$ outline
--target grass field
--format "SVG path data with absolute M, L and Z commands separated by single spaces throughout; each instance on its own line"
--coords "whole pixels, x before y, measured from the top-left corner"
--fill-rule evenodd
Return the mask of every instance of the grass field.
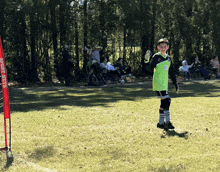
M 182 171 L 190 171 L 194 172 L 205 171 L 220 171 L 220 81 L 181 82 L 179 95 L 175 93 L 171 84 L 169 93 L 172 100 L 170 112 L 171 112 L 171 120 L 177 130 L 163 133 L 161 129 L 156 128 L 159 116 L 159 109 L 160 101 L 155 95 L 151 88 L 151 82 L 110 86 L 104 87 L 63 87 L 59 86 L 49 87 L 29 87 L 25 88 L 11 87 L 10 92 L 11 115 L 12 121 L 12 149 L 14 157 L 13 162 L 7 164 L 8 168 L 4 168 L 7 162 L 4 152 L 0 153 L 0 171 L 13 172 L 35 172 L 39 171 L 52 172 L 82 172 L 86 171 L 91 172 L 131 172 L 135 171 L 139 172 L 152 171 L 162 172 L 167 171 L 173 172 Z M 0 147 L 4 147 L 3 136 L 3 115 L 0 115 L 0 139 L 1 137 Z

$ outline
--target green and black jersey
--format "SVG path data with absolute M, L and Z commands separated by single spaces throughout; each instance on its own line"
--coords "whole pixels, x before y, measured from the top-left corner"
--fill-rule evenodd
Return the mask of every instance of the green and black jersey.
M 172 79 L 174 86 L 176 83 L 176 78 L 172 64 L 171 60 L 169 55 L 162 55 L 159 53 L 155 53 L 150 62 L 152 73 L 153 71 L 153 91 L 168 91 L 168 74 L 170 75 L 171 81 Z

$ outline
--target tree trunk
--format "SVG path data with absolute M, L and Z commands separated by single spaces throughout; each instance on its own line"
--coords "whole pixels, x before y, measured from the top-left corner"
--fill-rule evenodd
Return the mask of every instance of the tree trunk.
M 150 45 L 150 49 L 152 52 L 153 55 L 154 53 L 154 46 L 155 34 L 155 30 L 156 16 L 157 2 L 157 0 L 154 0 L 153 7 L 153 17 L 151 23 L 151 28 L 152 26 L 151 31 L 151 38 Z
M 83 19 L 84 23 L 83 27 L 84 29 L 84 46 L 83 51 L 84 49 L 83 56 L 84 57 L 83 64 L 83 71 L 86 71 L 86 66 L 88 62 L 88 58 L 87 51 L 85 49 L 85 45 L 86 47 L 88 43 L 87 39 L 88 31 L 87 26 L 88 28 L 87 24 L 88 26 L 87 21 L 87 15 L 88 17 L 87 10 L 87 0 L 85 0 L 83 5 L 84 15 L 84 21 Z
M 107 36 L 106 29 L 105 24 L 106 26 L 105 15 L 105 11 L 106 13 L 105 8 L 105 2 L 102 0 L 101 0 L 101 4 L 100 5 L 101 9 L 100 16 L 100 20 L 101 36 L 101 45 L 103 48 L 102 52 L 101 57 L 105 54 L 102 53 L 104 53 L 106 48 L 107 48 Z M 108 57 L 106 56 L 105 56 L 106 58 Z
M 75 23 L 74 21 L 75 29 L 75 46 L 76 60 L 77 61 L 76 68 L 77 69 L 79 70 L 79 38 L 78 23 L 78 15 L 76 11 L 75 18 Z
M 4 25 L 5 19 L 4 14 L 5 14 L 4 10 L 5 11 L 6 0 L 2 0 L 1 2 L 0 9 L 0 34 L 2 42 L 3 45 L 3 43 L 5 32 Z
M 38 77 L 37 68 L 37 59 L 36 48 L 36 44 L 37 26 L 35 20 L 35 12 L 33 9 L 30 14 L 30 28 L 31 44 L 31 65 L 32 77 L 32 81 L 34 82 L 38 82 L 40 81 Z
M 58 44 L 57 39 L 58 33 L 56 23 L 56 10 L 55 12 L 56 5 L 54 0 L 50 0 L 49 4 L 51 16 L 51 25 L 52 39 L 53 43 L 54 59 L 54 65 L 56 76 L 60 82 L 63 82 L 62 77 L 62 68 L 61 70 L 59 69 L 58 52 L 57 47 L 58 49 Z
M 126 59 L 126 26 L 124 26 L 124 32 L 123 30 L 124 35 L 123 44 L 123 65 L 125 63 Z
M 28 58 L 27 60 L 28 56 L 27 50 L 27 46 L 26 42 L 27 44 L 25 33 L 26 27 L 25 16 L 25 12 L 23 11 L 19 12 L 21 13 L 21 27 L 22 41 L 22 45 L 21 56 L 23 57 L 22 62 L 22 68 L 23 72 L 22 70 L 23 77 L 22 77 L 25 83 L 26 82 L 30 82 L 32 77 L 31 75 L 30 62 Z
M 60 37 L 60 44 L 62 48 L 67 42 L 64 41 L 66 41 L 65 37 L 66 33 L 65 18 L 65 9 L 66 11 L 65 7 L 66 3 L 65 5 L 65 1 L 61 1 L 60 3 L 59 14 L 59 21 Z
M 44 56 L 46 60 L 45 65 L 44 80 L 44 81 L 48 82 L 52 82 L 52 73 L 50 61 L 49 56 L 48 49 L 49 45 L 48 47 L 49 35 L 49 31 L 47 31 L 49 30 L 45 31 L 45 36 L 43 44 L 44 52 Z M 46 22 L 49 26 L 48 22 L 49 24 L 48 20 L 49 16 L 48 18 L 48 13 L 46 16 Z

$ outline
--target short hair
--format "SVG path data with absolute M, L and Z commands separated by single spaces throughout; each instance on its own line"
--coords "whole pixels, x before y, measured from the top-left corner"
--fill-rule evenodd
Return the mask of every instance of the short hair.
M 169 44 L 168 39 L 166 38 L 161 38 L 157 43 L 157 45 L 161 45 L 159 44 L 166 43 L 168 46 Z

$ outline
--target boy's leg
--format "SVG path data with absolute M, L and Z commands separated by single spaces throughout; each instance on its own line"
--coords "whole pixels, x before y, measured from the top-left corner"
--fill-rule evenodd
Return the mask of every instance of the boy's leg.
M 171 99 L 168 97 L 169 98 L 161 99 L 161 104 L 160 108 L 164 110 L 165 118 L 166 118 L 166 122 L 169 122 L 170 120 L 170 115 L 169 108 L 171 103 Z
M 162 121 L 164 122 L 164 117 L 166 120 L 166 122 L 168 129 L 173 129 L 176 127 L 173 127 L 172 123 L 170 121 L 170 115 L 169 108 L 171 103 L 171 99 L 170 99 L 167 91 L 157 91 L 157 94 L 159 98 L 161 98 L 160 112 L 159 123 L 157 124 L 161 125 Z M 161 128 L 160 126 L 159 128 Z
M 159 112 L 159 123 L 157 125 L 158 128 L 164 128 L 164 123 L 166 115 L 165 116 L 164 109 L 160 107 Z M 168 91 L 156 91 L 156 93 L 159 99 L 160 97 L 161 101 L 161 103 L 164 98 L 169 97 L 169 96 L 167 92 Z
M 159 109 L 159 123 L 160 125 L 164 124 L 165 117 L 164 110 Z
M 164 108 L 164 112 L 166 120 L 166 126 L 163 128 L 168 129 L 175 129 L 175 128 L 170 121 L 170 113 L 169 108 L 171 103 L 171 99 L 169 98 L 165 98 L 167 99 L 163 99 L 161 102 L 161 106 L 163 110 Z

